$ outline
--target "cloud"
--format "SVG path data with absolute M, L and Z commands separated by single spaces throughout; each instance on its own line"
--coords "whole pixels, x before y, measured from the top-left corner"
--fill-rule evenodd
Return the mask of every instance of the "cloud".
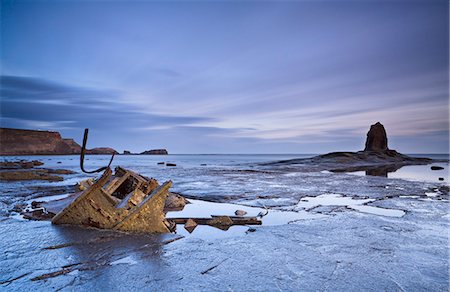
M 166 115 L 144 112 L 134 105 L 121 102 L 119 92 L 64 85 L 36 78 L 16 76 L 1 76 L 1 114 L 3 127 L 18 127 L 51 129 L 58 130 L 62 128 L 81 128 L 85 127 L 96 128 L 113 128 L 117 130 L 147 127 L 191 125 L 215 120 L 207 117 L 201 117 L 177 115 Z

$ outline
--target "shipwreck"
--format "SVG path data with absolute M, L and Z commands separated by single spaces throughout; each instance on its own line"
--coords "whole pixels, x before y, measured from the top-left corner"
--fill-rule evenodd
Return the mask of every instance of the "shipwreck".
M 232 216 L 212 216 L 208 218 L 166 218 L 165 204 L 173 181 L 167 181 L 160 185 L 156 179 L 146 177 L 135 172 L 121 167 L 115 167 L 114 175 L 110 167 L 114 157 L 114 152 L 108 165 L 92 171 L 84 170 L 84 159 L 89 129 L 85 129 L 82 149 L 80 157 L 80 166 L 82 171 L 86 173 L 95 173 L 104 172 L 97 180 L 90 179 L 80 182 L 80 192 L 70 195 L 68 200 L 63 200 L 51 202 L 46 207 L 47 211 L 55 214 L 50 221 L 54 224 L 66 224 L 77 225 L 130 232 L 163 233 L 176 232 L 176 224 L 184 224 L 185 229 L 191 232 L 199 225 L 207 225 L 226 230 L 233 225 L 259 225 L 263 223 L 256 217 Z

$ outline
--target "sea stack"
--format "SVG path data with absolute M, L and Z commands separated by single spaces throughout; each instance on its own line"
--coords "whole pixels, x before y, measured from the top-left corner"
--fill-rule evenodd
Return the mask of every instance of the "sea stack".
M 364 151 L 372 151 L 383 152 L 390 149 L 388 149 L 388 144 L 387 135 L 384 126 L 379 122 L 375 123 L 377 124 L 371 125 L 369 132 L 367 133 L 367 137 Z

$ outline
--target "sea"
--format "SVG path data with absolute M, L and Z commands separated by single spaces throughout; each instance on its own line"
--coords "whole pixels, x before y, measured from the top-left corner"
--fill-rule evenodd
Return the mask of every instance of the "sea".
M 157 179 L 161 183 L 171 180 L 173 184 L 172 191 L 177 192 L 192 198 L 223 202 L 240 202 L 249 205 L 255 205 L 284 206 L 296 203 L 302 196 L 315 196 L 325 193 L 336 193 L 353 196 L 366 194 L 374 191 L 369 186 L 374 182 L 382 182 L 387 185 L 396 180 L 399 184 L 408 184 L 408 182 L 447 184 L 449 176 L 448 168 L 448 162 L 442 162 L 425 165 L 405 166 L 394 172 L 389 173 L 387 178 L 365 176 L 365 172 L 358 172 L 337 174 L 326 171 L 316 172 L 296 171 L 296 168 L 284 169 L 260 167 L 261 163 L 299 158 L 310 158 L 316 154 L 175 154 L 172 155 L 116 155 L 112 163 L 111 168 L 119 166 L 133 170 L 143 175 Z M 66 155 L 62 156 L 14 156 L 2 157 L 2 161 L 29 160 L 39 160 L 45 164 L 40 167 L 73 170 L 75 174 L 65 176 L 64 181 L 57 182 L 37 181 L 0 182 L 1 191 L 0 202 L 4 204 L 2 210 L 10 209 L 12 203 L 17 203 L 17 197 L 13 194 L 19 190 L 25 194 L 27 188 L 42 188 L 74 185 L 81 180 L 97 176 L 100 174 L 85 174 L 80 169 L 80 157 L 75 155 Z M 86 170 L 93 170 L 107 165 L 110 159 L 110 155 L 87 155 L 84 164 Z M 448 161 L 449 154 L 409 154 L 416 157 L 425 157 Z M 432 165 L 444 167 L 444 170 L 430 170 Z M 165 166 L 168 162 L 177 166 Z

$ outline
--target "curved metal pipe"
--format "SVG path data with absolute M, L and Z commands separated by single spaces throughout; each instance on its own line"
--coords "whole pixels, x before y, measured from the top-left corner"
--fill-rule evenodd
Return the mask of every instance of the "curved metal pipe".
M 108 165 L 104 167 L 102 167 L 92 171 L 86 171 L 84 168 L 84 158 L 86 150 L 86 146 L 87 142 L 88 134 L 89 129 L 87 127 L 84 132 L 83 142 L 80 157 L 80 167 L 83 172 L 88 173 L 95 173 L 100 172 L 104 170 L 109 168 L 114 158 L 115 154 L 115 152 L 114 151 Z

